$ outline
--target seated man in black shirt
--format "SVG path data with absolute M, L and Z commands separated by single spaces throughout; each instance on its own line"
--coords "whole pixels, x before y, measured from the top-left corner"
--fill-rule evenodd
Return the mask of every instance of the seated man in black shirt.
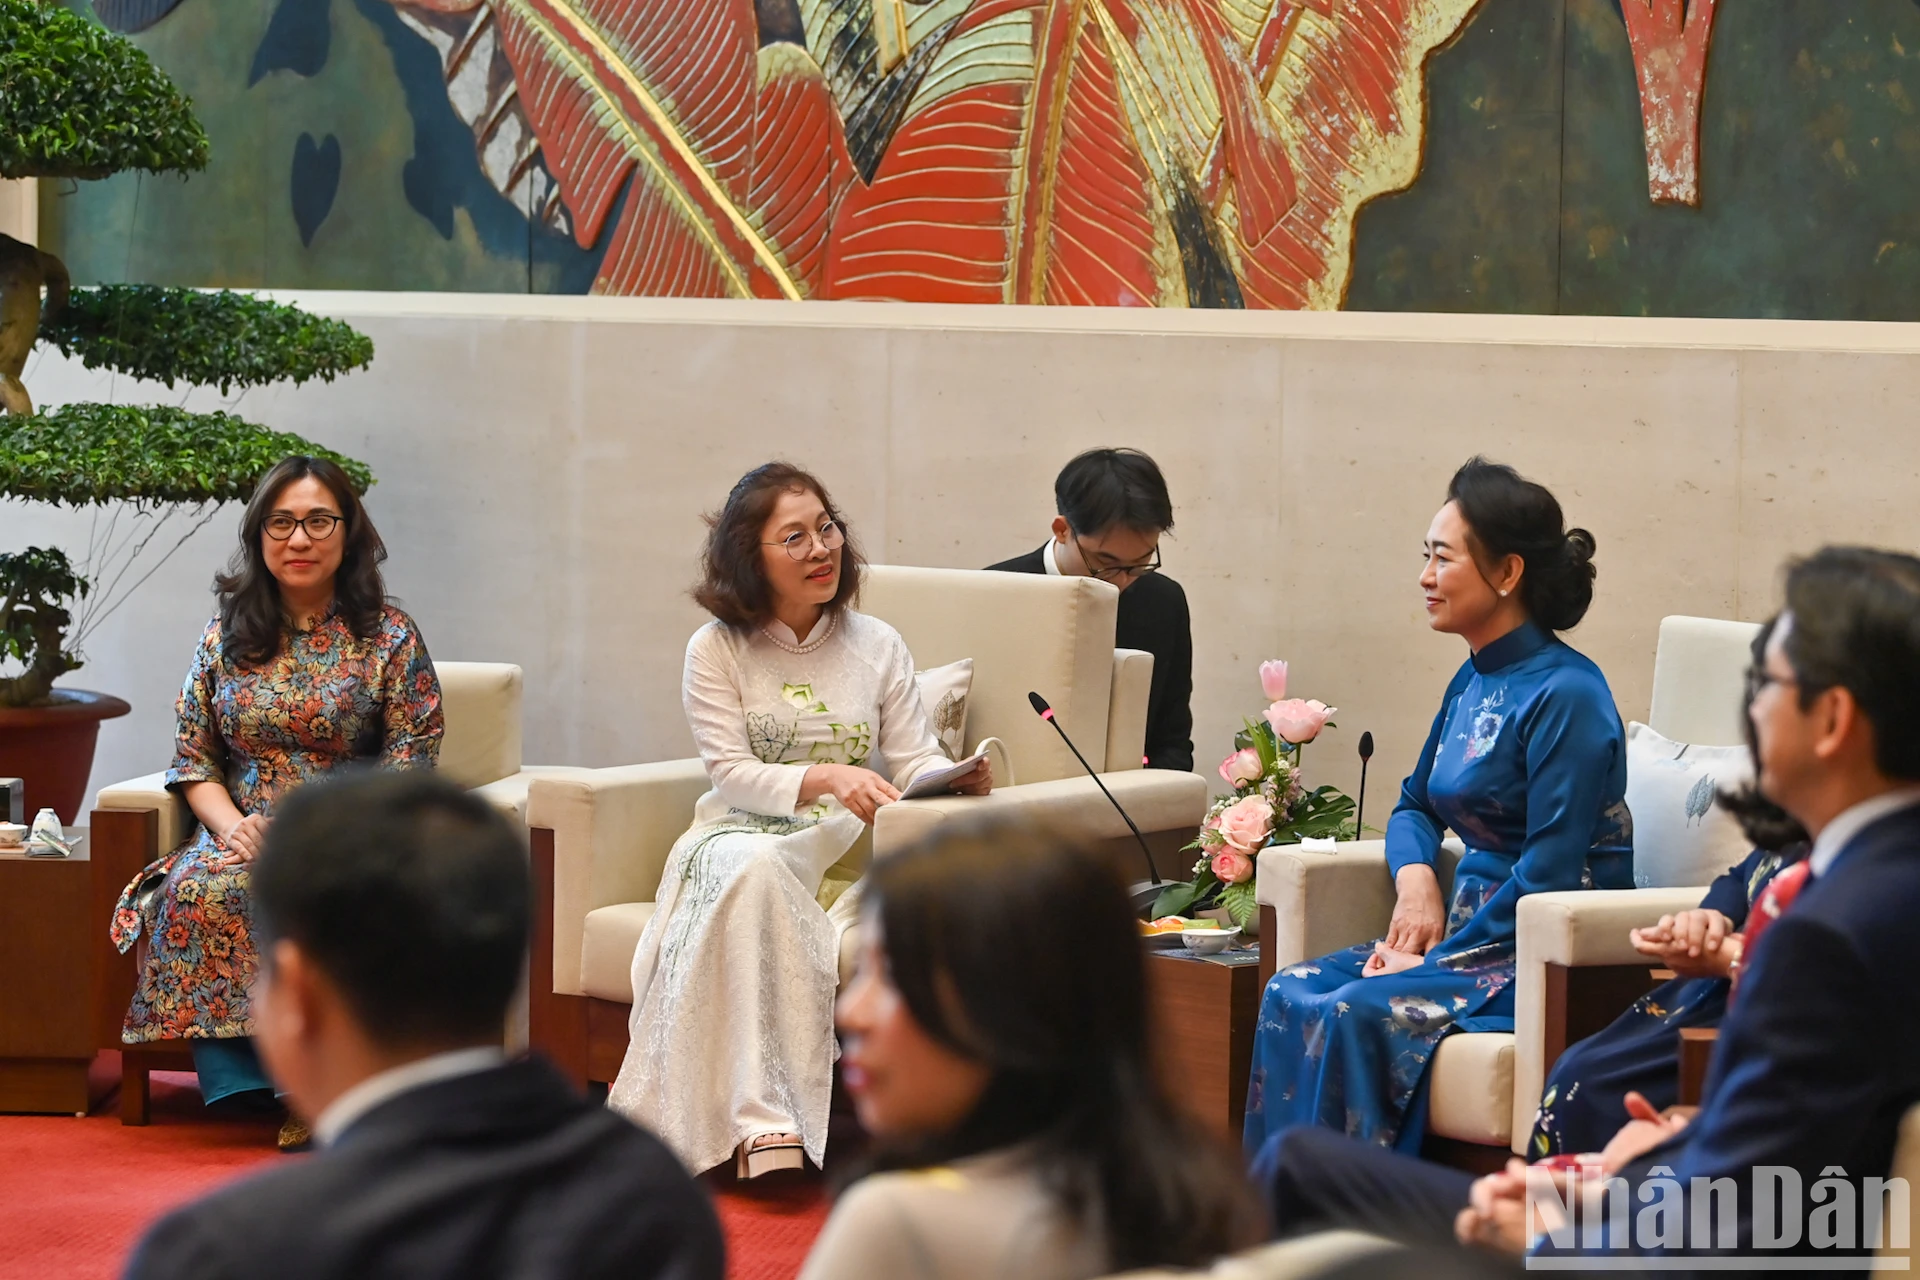
M 1159 468 L 1148 455 L 1133 449 L 1099 448 L 1082 453 L 1067 464 L 1055 481 L 1056 510 L 1050 542 L 1032 553 L 989 566 L 991 570 L 1099 578 L 1121 589 L 1115 646 L 1148 651 L 1154 658 L 1145 740 L 1145 764 L 1151 768 L 1191 771 L 1193 766 L 1191 696 L 1192 645 L 1188 604 L 1180 585 L 1160 572 L 1159 541 L 1174 523 L 1169 493 Z
M 430 772 L 368 774 L 305 786 L 279 806 L 251 872 L 252 906 L 263 965 L 254 993 L 258 1047 L 295 1111 L 310 1119 L 318 1153 L 211 1194 L 166 1218 L 146 1236 L 127 1269 L 128 1280 L 357 1280 L 400 1279 L 722 1280 L 723 1240 L 707 1197 L 659 1140 L 580 1095 L 544 1061 L 509 1061 L 500 1047 L 507 1011 L 527 955 L 532 897 L 523 838 L 481 800 Z

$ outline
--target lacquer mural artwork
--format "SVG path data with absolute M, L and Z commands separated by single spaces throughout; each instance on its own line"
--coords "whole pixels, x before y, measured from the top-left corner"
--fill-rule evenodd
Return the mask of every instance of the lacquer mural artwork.
M 589 248 L 608 238 L 593 290 L 617 294 L 1279 308 L 1338 307 L 1348 281 L 1354 214 L 1365 201 L 1413 182 L 1421 162 L 1424 63 L 1468 18 L 1478 0 L 579 0 L 405 0 L 400 13 L 440 51 L 452 103 L 474 130 L 483 169 L 500 191 L 533 196 L 541 218 Z

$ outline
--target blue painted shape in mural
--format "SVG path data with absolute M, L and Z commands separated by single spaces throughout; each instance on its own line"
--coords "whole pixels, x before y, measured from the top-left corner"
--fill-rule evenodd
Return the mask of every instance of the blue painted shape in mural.
M 120 33 L 136 33 L 147 29 L 172 12 L 182 0 L 94 0 L 94 14 L 107 29 Z
M 291 179 L 291 197 L 292 211 L 303 245 L 310 247 L 315 234 L 330 212 L 338 191 L 342 166 L 342 152 L 338 138 L 330 133 L 317 145 L 311 134 L 302 132 L 294 150 Z
M 581 250 L 570 237 L 533 223 L 521 209 L 496 189 L 481 170 L 472 129 L 455 113 L 448 95 L 439 55 L 423 37 L 406 25 L 387 0 L 353 0 L 358 11 L 379 30 L 388 47 L 414 129 L 414 154 L 402 167 L 402 188 L 409 205 L 447 240 L 453 237 L 455 210 L 466 209 L 480 243 L 492 254 L 528 262 L 530 288 L 535 259 L 551 270 L 554 292 L 585 293 L 591 287 L 612 236 L 603 236 L 595 249 Z M 608 225 L 618 225 L 616 208 Z
M 248 81 L 249 88 L 273 71 L 286 70 L 303 77 L 315 76 L 324 68 L 330 51 L 331 23 L 331 0 L 281 0 L 255 53 Z

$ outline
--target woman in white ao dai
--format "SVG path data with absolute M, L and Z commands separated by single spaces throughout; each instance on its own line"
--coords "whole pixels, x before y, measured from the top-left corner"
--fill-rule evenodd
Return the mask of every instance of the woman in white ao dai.
M 714 523 L 706 550 L 706 580 L 695 594 L 716 616 L 687 645 L 682 702 L 712 786 L 668 857 L 651 918 L 634 954 L 630 1045 L 608 1104 L 661 1136 L 691 1170 L 705 1170 L 735 1155 L 743 1175 L 824 1159 L 835 1044 L 832 1021 L 841 934 L 856 916 L 855 869 L 827 876 L 859 843 L 867 825 L 912 777 L 946 762 L 916 687 L 911 655 L 893 627 L 846 607 L 858 587 L 860 561 L 818 482 L 794 468 L 772 463 L 742 478 Z M 992 783 L 984 766 L 956 789 L 983 794 Z

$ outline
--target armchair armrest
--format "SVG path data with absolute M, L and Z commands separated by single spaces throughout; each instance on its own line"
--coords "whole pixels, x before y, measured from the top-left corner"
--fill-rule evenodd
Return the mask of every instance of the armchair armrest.
M 1125 822 L 1090 778 L 1084 776 L 997 788 L 986 797 L 944 796 L 894 803 L 879 809 L 874 829 L 874 856 L 885 856 L 927 835 L 943 821 L 984 812 L 1014 812 L 1093 840 L 1132 838 Z M 1207 783 L 1197 775 L 1166 770 L 1137 770 L 1099 775 L 1103 783 L 1144 833 L 1196 830 L 1206 811 Z
M 553 774 L 536 774 L 530 781 L 527 803 L 527 825 L 552 831 L 554 854 L 553 987 L 560 994 L 584 995 L 581 970 L 584 921 L 588 912 L 605 905 L 653 901 L 669 850 L 691 822 L 696 803 L 710 785 L 701 760 L 693 759 Z
M 1256 899 L 1262 910 L 1260 940 L 1262 982 L 1278 969 L 1383 936 L 1397 901 L 1382 839 L 1341 843 L 1335 853 L 1307 852 L 1296 845 L 1269 847 L 1258 855 L 1255 878 Z
M 184 800 L 176 793 L 165 788 L 165 772 L 158 772 L 100 788 L 94 808 L 109 810 L 156 810 L 159 816 L 156 846 L 149 854 L 149 859 L 174 848 L 186 838 L 196 821 Z
M 472 793 L 486 802 L 516 827 L 523 828 L 527 825 L 529 795 L 533 781 L 537 778 L 578 777 L 596 772 L 590 768 L 569 766 L 526 766 L 518 772 L 472 788 Z
M 1147 651 L 1115 648 L 1114 662 L 1104 769 L 1115 772 L 1141 769 L 1144 765 L 1144 743 L 1150 700 L 1154 656 Z
M 1661 915 L 1696 907 L 1706 892 L 1705 886 L 1625 890 L 1584 890 L 1530 894 L 1519 901 L 1516 913 L 1515 1059 L 1513 1140 L 1518 1151 L 1531 1131 L 1547 1073 L 1567 1045 L 1598 1029 L 1587 1024 L 1611 1019 L 1654 983 L 1649 976 L 1654 964 L 1631 947 L 1629 931 L 1654 923 Z M 1567 969 L 1618 970 L 1620 976 L 1593 975 L 1591 998 L 1597 1003 L 1590 1014 L 1573 1007 L 1580 995 L 1568 992 Z

